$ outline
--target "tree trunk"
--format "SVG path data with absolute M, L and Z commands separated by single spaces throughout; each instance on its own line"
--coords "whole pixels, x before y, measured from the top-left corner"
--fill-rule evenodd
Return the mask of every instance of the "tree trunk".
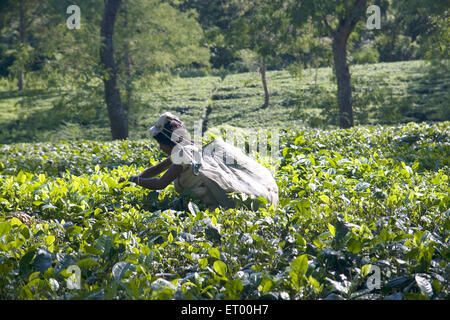
M 354 126 L 354 122 L 352 106 L 352 101 L 351 78 L 347 61 L 347 41 L 351 33 L 359 20 L 364 15 L 367 0 L 355 0 L 347 9 L 349 10 L 344 18 L 339 19 L 339 23 L 336 30 L 332 29 L 329 24 L 326 17 L 323 17 L 324 23 L 331 33 L 332 37 L 332 47 L 337 85 L 339 113 L 339 122 L 341 128 L 349 128 Z
M 100 51 L 100 59 L 105 71 L 103 79 L 105 90 L 105 101 L 107 106 L 111 129 L 112 137 L 114 139 L 128 139 L 128 122 L 121 103 L 120 93 L 118 85 L 117 74 L 117 67 L 114 60 L 114 52 L 113 43 L 114 25 L 117 12 L 121 2 L 121 0 L 104 0 L 105 5 L 101 25 L 101 35 L 102 43 Z
M 19 91 L 23 91 L 24 89 L 25 78 L 25 74 L 23 70 L 24 69 L 22 69 L 19 74 L 18 83 L 18 89 Z
M 347 40 L 351 30 L 338 30 L 335 34 L 333 38 L 332 46 L 336 78 L 337 80 L 337 89 L 339 113 L 339 123 L 341 128 L 349 128 L 355 125 L 354 124 L 352 104 L 351 77 L 347 61 L 347 52 L 346 50 Z
M 264 108 L 266 108 L 269 106 L 270 100 L 270 95 L 267 84 L 266 75 L 266 70 L 267 66 L 266 66 L 265 62 L 263 62 L 261 67 L 260 68 L 260 72 L 263 86 L 264 90 L 265 99 L 264 100 Z
M 25 10 L 23 1 L 19 1 L 19 28 L 20 48 L 22 49 L 25 42 L 26 23 L 25 20 Z M 18 90 L 23 92 L 25 79 L 24 66 L 21 66 L 20 69 L 18 76 Z
M 123 109 L 127 112 L 131 109 L 133 90 L 132 83 L 133 81 L 131 67 L 131 57 L 130 53 L 129 44 L 125 41 L 124 50 L 124 58 L 126 78 L 125 87 L 126 97 L 126 101 Z M 128 30 L 128 10 L 129 0 L 125 0 L 123 9 L 124 13 L 124 22 L 123 24 L 124 30 Z
M 126 62 L 125 67 L 126 65 L 126 77 L 127 77 L 125 86 L 127 87 L 125 88 L 127 97 L 126 98 L 126 104 L 124 108 L 127 113 L 131 108 L 132 103 L 133 89 L 131 67 L 131 58 L 128 51 L 127 51 L 125 55 Z M 129 49 L 126 46 L 125 50 Z

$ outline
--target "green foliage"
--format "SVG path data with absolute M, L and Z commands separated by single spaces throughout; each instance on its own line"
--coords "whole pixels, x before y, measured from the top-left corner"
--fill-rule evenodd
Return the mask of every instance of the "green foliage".
M 429 59 L 444 60 L 448 60 L 450 56 L 450 41 L 449 30 L 450 32 L 449 12 L 447 9 L 443 14 L 439 15 L 433 15 L 430 19 L 431 30 L 428 33 L 423 46 L 423 50 L 425 53 L 425 57 Z
M 259 74 L 254 72 L 216 76 L 185 78 L 173 78 L 162 85 L 156 80 L 147 83 L 138 81 L 140 89 L 134 92 L 135 98 L 143 103 L 129 115 L 130 125 L 130 139 L 148 138 L 148 129 L 164 111 L 170 111 L 179 116 L 191 131 L 195 122 L 201 119 L 209 106 L 208 129 L 226 124 L 243 128 L 289 127 L 304 124 L 314 127 L 324 127 L 336 124 L 337 118 L 336 97 L 331 68 L 300 68 L 300 77 L 290 67 L 290 71 L 267 71 L 267 77 L 271 85 L 271 108 L 260 109 L 262 88 Z M 444 61 L 431 65 L 423 61 L 356 65 L 352 67 L 353 80 L 352 82 L 356 124 L 394 123 L 413 121 L 443 121 L 450 119 L 447 103 L 449 94 L 447 66 Z M 94 96 L 84 95 L 87 91 L 81 88 L 78 92 L 69 90 L 67 95 L 55 90 L 26 90 L 22 96 L 14 92 L 0 93 L 0 121 L 1 142 L 6 143 L 29 141 L 47 141 L 58 142 L 60 138 L 69 139 L 110 140 L 107 115 L 102 102 Z M 78 97 L 73 105 L 66 99 L 74 99 L 75 93 Z
M 116 29 L 115 33 L 116 51 L 116 59 L 118 66 L 120 83 L 124 93 L 124 103 L 128 109 L 132 109 L 134 113 L 145 107 L 145 102 L 140 95 L 134 92 L 151 89 L 155 82 L 163 82 L 169 78 L 171 71 L 177 68 L 190 67 L 194 64 L 198 67 L 209 68 L 209 49 L 203 44 L 204 38 L 203 31 L 195 18 L 193 14 L 181 12 L 165 2 L 158 0 L 145 1 L 139 0 L 127 0 L 122 3 L 116 24 L 121 27 Z
M 378 63 L 380 54 L 379 53 L 373 46 L 369 45 L 364 45 L 352 52 L 353 62 L 353 63 L 357 64 Z
M 430 124 L 410 123 L 393 127 L 371 126 L 342 130 L 318 130 L 286 131 L 281 134 L 282 152 L 281 164 L 275 175 L 280 191 L 280 203 L 277 208 L 262 206 L 256 211 L 245 208 L 208 210 L 188 196 L 176 194 L 172 186 L 159 192 L 118 184 L 118 178 L 137 173 L 160 159 L 159 151 L 145 140 L 101 143 L 89 141 L 3 145 L 0 152 L 0 299 L 318 299 L 330 298 L 361 299 L 448 299 L 450 289 L 445 278 L 449 258 L 448 235 L 450 229 L 449 208 L 449 122 Z M 372 265 L 380 268 L 381 289 L 368 290 L 367 284 Z M 70 289 L 68 283 L 75 281 L 68 269 L 73 264 L 81 269 L 81 289 Z M 23 210 L 32 216 L 31 223 L 25 224 L 11 214 Z
M 103 9 L 103 2 L 96 0 L 84 1 L 80 6 L 82 21 L 81 29 L 69 30 L 64 15 L 70 1 L 42 1 L 14 2 L 8 3 L 12 10 L 10 14 L 4 14 L 6 23 L 4 32 L 11 32 L 11 38 L 15 37 L 19 12 L 23 6 L 26 14 L 26 23 L 29 27 L 24 41 L 15 41 L 13 45 L 6 45 L 5 53 L 14 58 L 8 70 L 15 78 L 27 71 L 25 76 L 26 88 L 34 88 L 34 82 L 29 83 L 28 74 L 32 61 L 36 66 L 39 84 L 38 88 L 47 90 L 42 94 L 53 96 L 45 103 L 51 105 L 45 107 L 46 113 L 40 107 L 38 112 L 28 112 L 19 129 L 14 123 L 8 128 L 16 133 L 15 141 L 22 141 L 28 132 L 28 136 L 35 135 L 42 131 L 42 123 L 52 129 L 56 128 L 63 122 L 78 123 L 82 125 L 103 123 L 108 128 L 108 119 L 104 99 L 103 77 L 108 74 L 108 70 L 102 70 L 100 62 L 100 25 Z M 115 31 L 115 61 L 118 66 L 119 86 L 122 91 L 123 102 L 130 118 L 147 107 L 147 102 L 135 91 L 146 92 L 152 90 L 170 77 L 171 70 L 183 66 L 201 66 L 207 69 L 209 65 L 209 48 L 204 44 L 203 31 L 192 13 L 182 13 L 164 1 L 156 0 L 147 1 L 135 0 L 123 1 L 119 11 Z M 38 102 L 23 99 L 27 106 Z M 27 93 L 21 95 L 26 99 Z

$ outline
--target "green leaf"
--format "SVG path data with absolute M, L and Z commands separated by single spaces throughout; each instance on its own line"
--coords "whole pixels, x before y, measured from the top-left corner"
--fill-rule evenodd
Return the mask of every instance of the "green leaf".
M 37 252 L 36 257 L 33 263 L 33 268 L 43 273 L 49 268 L 51 267 L 52 263 L 52 256 L 50 252 L 46 250 L 40 248 Z
M 218 259 L 220 258 L 220 253 L 218 249 L 214 247 L 213 247 L 209 249 L 208 252 L 211 257 Z
M 335 236 L 335 227 L 332 225 L 328 223 L 328 228 L 333 237 Z
M 298 257 L 291 263 L 290 268 L 289 275 L 291 279 L 291 281 L 294 287 L 298 290 L 300 289 L 301 285 L 301 280 L 304 279 L 308 266 L 308 262 L 307 257 L 306 255 L 302 255 Z
M 8 234 L 11 229 L 11 225 L 10 221 L 5 221 L 0 223 L 0 237 L 5 235 Z
M 306 273 L 308 266 L 308 262 L 307 255 L 305 254 L 296 258 L 291 264 L 291 270 L 297 273 L 298 274 L 302 275 L 306 274 Z
M 108 252 L 112 246 L 113 244 L 113 240 L 111 236 L 104 234 L 99 238 L 97 239 L 95 247 L 100 250 L 104 252 Z
M 19 270 L 22 275 L 28 274 L 31 268 L 31 263 L 36 253 L 36 249 L 35 247 L 31 247 L 21 258 L 19 262 Z
M 24 236 L 25 239 L 30 239 L 31 235 L 31 232 L 27 225 L 22 225 L 20 229 L 20 233 Z
M 227 293 L 228 294 L 230 299 L 238 299 L 240 298 L 239 293 L 244 289 L 241 279 L 233 279 L 232 281 L 228 281 L 225 286 Z
M 132 192 L 139 191 L 140 189 L 136 187 L 130 186 L 126 187 L 122 189 L 124 192 Z
M 268 205 L 268 203 L 269 203 L 267 199 L 261 196 L 255 199 L 257 200 L 264 205 Z
M 319 198 L 321 200 L 325 203 L 328 204 L 330 203 L 330 198 L 328 196 L 324 195 L 320 195 Z
M 224 262 L 220 260 L 216 260 L 213 265 L 214 271 L 221 276 L 225 277 L 227 272 L 227 266 Z
M 188 204 L 188 208 L 192 215 L 195 216 L 196 216 L 196 215 L 199 210 L 198 206 L 194 203 L 193 202 L 189 202 Z
M 308 277 L 308 281 L 311 285 L 316 293 L 320 293 L 322 290 L 323 288 L 324 287 L 320 285 L 319 281 L 318 281 L 313 277 L 311 275 Z
M 52 278 L 51 277 L 48 281 L 48 283 L 50 287 L 53 292 L 57 292 L 57 291 L 59 288 L 60 287 L 58 281 L 56 279 Z
M 57 209 L 57 207 L 50 203 L 48 204 L 43 206 L 42 209 L 42 210 L 49 209 Z
M 26 176 L 22 170 L 21 169 L 16 178 L 16 181 L 22 184 L 26 181 Z
M 30 282 L 34 279 L 38 278 L 40 274 L 40 272 L 38 271 L 31 273 L 28 279 L 29 283 Z
M 403 296 L 405 299 L 406 300 L 428 300 L 427 296 L 423 295 L 424 294 L 408 293 L 404 293 Z
M 124 277 L 127 270 L 129 270 L 132 265 L 131 263 L 124 261 L 120 261 L 113 266 L 112 271 L 112 275 L 115 280 L 119 280 L 123 278 Z
M 51 246 L 54 242 L 55 240 L 55 236 L 51 235 L 48 235 L 46 238 L 46 242 L 47 246 Z
M 366 276 L 370 273 L 372 265 L 371 264 L 368 264 L 364 265 L 361 269 L 361 273 L 364 277 Z
M 361 252 L 362 248 L 362 243 L 359 241 L 354 239 L 350 239 L 347 244 L 347 249 L 348 251 L 354 253 L 352 254 L 356 254 L 360 252 Z
M 262 283 L 258 286 L 258 290 L 263 294 L 269 292 L 272 287 L 273 284 L 271 280 L 267 278 L 265 278 L 260 282 Z
M 295 236 L 296 240 L 296 244 L 300 247 L 305 247 L 307 244 L 305 239 L 298 233 Z
M 11 227 L 18 226 L 24 225 L 23 224 L 18 218 L 14 217 L 9 220 Z
M 98 262 L 94 260 L 89 258 L 85 258 L 77 262 L 76 265 L 81 268 L 86 268 L 99 266 L 99 264 Z
M 202 258 L 198 259 L 198 261 L 200 265 L 200 266 L 203 270 L 207 265 L 208 263 L 208 259 L 206 258 Z
M 441 182 L 441 177 L 443 173 L 441 170 L 431 181 L 434 185 L 439 185 Z
M 360 182 L 362 183 L 357 184 L 354 189 L 354 191 L 359 192 L 366 191 L 370 186 L 370 184 L 366 182 Z
M 211 225 L 210 225 L 205 228 L 205 234 L 207 240 L 212 241 L 216 242 L 221 240 L 221 236 L 219 231 L 218 228 Z
M 431 298 L 433 295 L 433 289 L 431 283 L 425 278 L 419 275 L 416 275 L 415 278 L 416 282 L 422 293 L 423 293 L 429 298 Z
M 105 180 L 106 183 L 109 187 L 114 188 L 120 188 L 120 186 L 118 182 L 114 179 L 111 177 L 107 177 Z

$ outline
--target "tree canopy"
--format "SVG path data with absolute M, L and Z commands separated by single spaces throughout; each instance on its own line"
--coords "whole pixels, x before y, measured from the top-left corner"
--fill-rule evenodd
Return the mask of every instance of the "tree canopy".
M 343 128 L 353 126 L 352 87 L 350 66 L 354 64 L 398 61 L 425 58 L 445 66 L 449 56 L 448 17 L 449 1 L 432 2 L 421 0 L 406 1 L 330 0 L 325 1 L 263 0 L 213 0 L 209 1 L 189 0 L 122 0 L 118 7 L 114 32 L 111 38 L 114 44 L 113 53 L 117 76 L 117 86 L 124 112 L 124 117 L 133 117 L 134 112 L 149 105 L 142 92 L 153 89 L 177 74 L 202 74 L 214 72 L 258 71 L 261 77 L 265 109 L 270 105 L 270 80 L 266 75 L 267 70 L 286 68 L 298 76 L 303 68 L 332 66 L 337 86 L 337 100 L 339 124 Z M 76 116 L 81 123 L 106 116 L 105 90 L 102 83 L 109 72 L 99 60 L 102 46 L 101 25 L 103 10 L 108 1 L 94 0 L 80 1 L 81 29 L 68 29 L 66 22 L 69 16 L 66 11 L 72 3 L 67 0 L 26 0 L 15 1 L 5 0 L 0 5 L 0 75 L 15 81 L 17 90 L 31 89 L 35 82 L 48 89 L 68 89 L 64 95 L 60 95 L 54 105 L 55 114 L 67 113 Z M 368 29 L 366 23 L 369 16 L 367 9 L 371 4 L 380 7 L 381 29 Z

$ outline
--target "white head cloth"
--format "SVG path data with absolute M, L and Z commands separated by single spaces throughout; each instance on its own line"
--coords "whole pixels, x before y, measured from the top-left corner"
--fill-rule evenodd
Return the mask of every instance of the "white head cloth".
M 150 135 L 154 137 L 155 136 L 159 133 L 163 131 L 165 125 L 172 120 L 175 120 L 181 122 L 176 116 L 169 112 L 164 112 L 159 118 L 155 125 L 151 127 L 149 131 Z

